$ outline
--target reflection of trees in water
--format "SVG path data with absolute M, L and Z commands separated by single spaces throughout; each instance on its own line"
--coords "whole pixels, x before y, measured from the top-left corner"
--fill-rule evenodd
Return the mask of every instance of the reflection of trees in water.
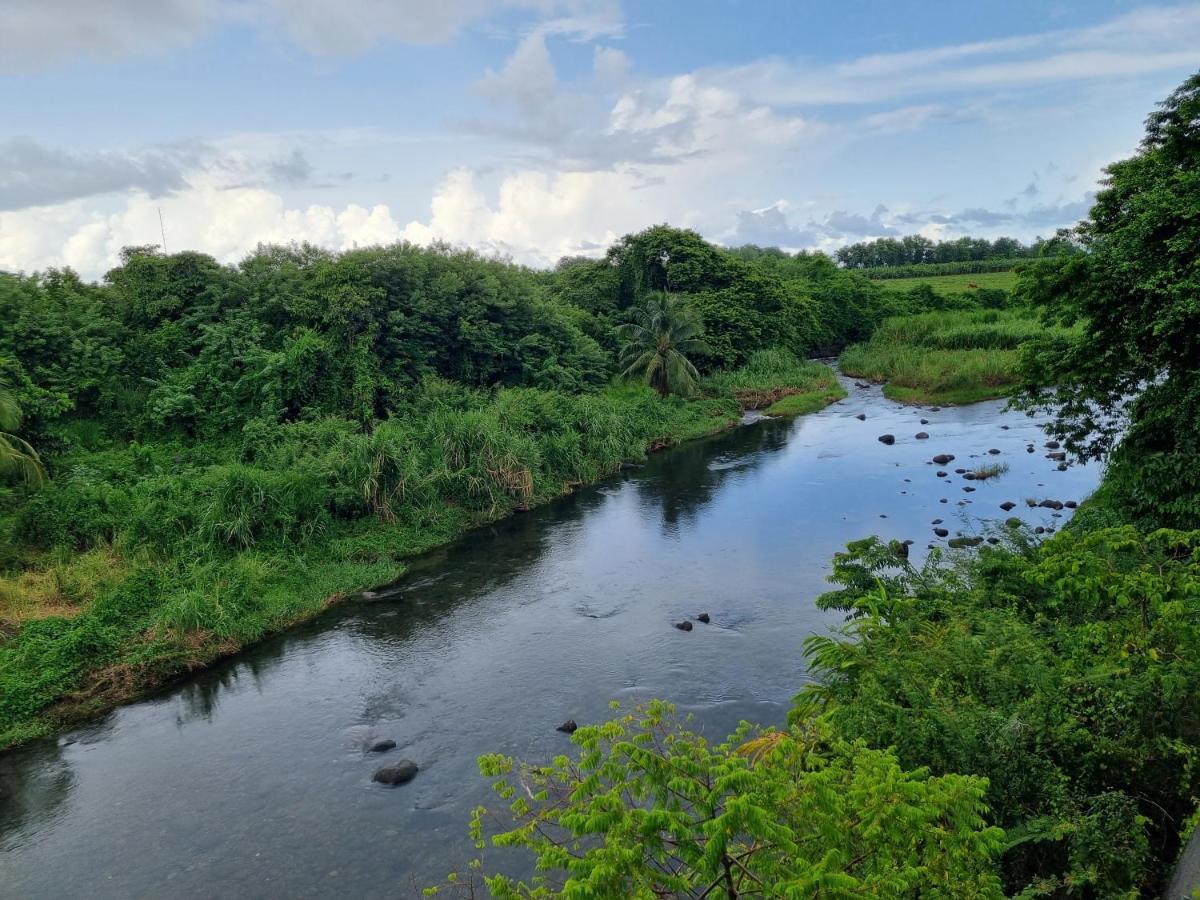
M 763 456 L 781 449 L 786 445 L 793 425 L 792 421 L 776 421 L 738 428 L 731 432 L 711 439 L 684 444 L 652 459 L 645 471 L 645 476 L 636 482 L 638 494 L 644 503 L 659 505 L 662 510 L 662 526 L 665 534 L 675 536 L 681 525 L 688 525 L 711 503 L 720 485 L 730 476 L 761 464 Z
M 22 834 L 42 831 L 66 809 L 65 803 L 75 782 L 75 775 L 56 740 L 44 740 L 20 749 L 0 755 L 0 853 L 15 849 L 20 843 Z
M 229 660 L 223 662 L 191 678 L 176 688 L 174 692 L 179 701 L 180 707 L 176 719 L 178 727 L 195 720 L 211 721 L 223 694 L 236 689 L 244 678 L 249 678 L 257 689 L 262 690 L 264 676 L 274 663 L 283 657 L 289 644 L 297 638 L 296 632 L 289 632 L 265 642 Z

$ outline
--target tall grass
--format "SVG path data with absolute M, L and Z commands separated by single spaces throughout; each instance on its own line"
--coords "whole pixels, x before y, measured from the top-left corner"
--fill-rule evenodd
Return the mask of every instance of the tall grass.
M 1046 335 L 1046 327 L 1022 310 L 976 310 L 938 312 L 886 319 L 869 342 L 846 348 L 839 361 L 844 373 L 886 383 L 885 393 L 894 399 L 909 402 L 956 404 L 1004 396 L 1012 391 L 1020 379 L 1020 347 L 1027 342 Z
M 706 380 L 705 387 L 711 394 L 734 397 L 744 409 L 763 409 L 773 407 L 785 398 L 793 398 L 787 406 L 787 410 L 774 410 L 784 414 L 817 409 L 846 395 L 829 366 L 815 361 L 800 359 L 782 348 L 756 351 L 742 368 L 715 373 Z

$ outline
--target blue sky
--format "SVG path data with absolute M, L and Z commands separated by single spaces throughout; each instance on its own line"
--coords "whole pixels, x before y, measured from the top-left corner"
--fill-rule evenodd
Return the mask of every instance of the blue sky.
M 1030 238 L 1073 223 L 1086 209 L 1104 165 L 1134 151 L 1146 112 L 1200 65 L 1200 3 L 1153 5 L 1127 2 L 813 2 L 554 0 L 111 0 L 0 0 L 0 268 L 26 271 L 67 264 L 94 278 L 113 264 L 122 245 L 160 242 L 160 211 L 169 250 L 198 249 L 233 263 L 261 242 L 311 241 L 335 248 L 399 240 L 464 244 L 540 266 L 567 254 L 594 254 L 625 232 L 663 221 L 696 229 L 714 241 L 829 249 L 859 239 L 918 231 L 934 238 L 973 234 Z

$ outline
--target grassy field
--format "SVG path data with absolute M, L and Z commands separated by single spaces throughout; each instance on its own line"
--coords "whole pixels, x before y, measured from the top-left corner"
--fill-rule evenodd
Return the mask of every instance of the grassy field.
M 986 310 L 937 312 L 886 320 L 869 342 L 848 347 L 839 360 L 842 370 L 849 375 L 885 383 L 884 394 L 892 399 L 906 403 L 956 405 L 1006 396 L 1014 390 L 1019 380 L 1020 346 L 1033 338 L 1047 334 L 1044 326 L 1020 310 Z
M 1018 278 L 1014 271 L 999 272 L 932 276 L 890 279 L 879 279 L 875 282 L 890 291 L 906 291 L 923 284 L 929 284 L 937 294 L 945 296 L 967 292 L 976 288 L 1011 291 Z

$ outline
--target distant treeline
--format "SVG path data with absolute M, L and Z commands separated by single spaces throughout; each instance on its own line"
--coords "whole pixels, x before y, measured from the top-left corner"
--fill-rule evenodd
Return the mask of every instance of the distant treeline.
M 984 238 L 964 237 L 948 241 L 934 241 L 920 235 L 910 235 L 899 238 L 883 238 L 848 245 L 837 250 L 834 256 L 840 264 L 848 268 L 861 269 L 947 263 L 963 263 L 993 260 L 1011 261 L 1055 254 L 1070 246 L 1069 238 L 1060 234 L 1047 239 L 1038 238 L 1028 246 L 1011 237 L 1001 237 L 991 240 Z M 960 270 L 964 271 L 998 271 L 996 269 Z
M 956 262 L 936 263 L 924 263 L 905 265 L 866 267 L 855 269 L 857 273 L 876 280 L 913 278 L 952 275 L 961 275 L 1000 272 L 1008 272 L 1027 257 L 1016 258 L 996 258 Z

